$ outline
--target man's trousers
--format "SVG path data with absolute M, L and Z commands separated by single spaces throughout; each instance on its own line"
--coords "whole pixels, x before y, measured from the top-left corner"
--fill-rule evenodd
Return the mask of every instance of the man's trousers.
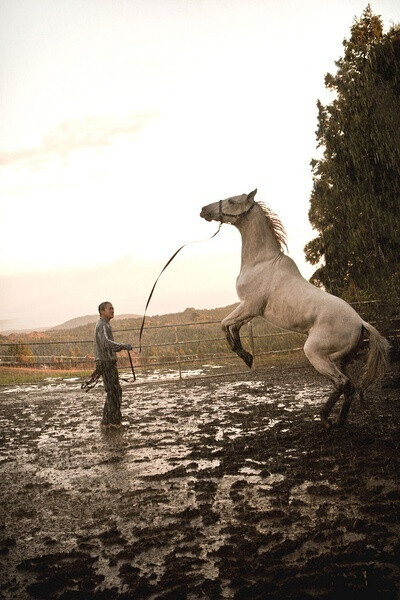
M 122 420 L 121 410 L 122 392 L 119 380 L 117 365 L 116 361 L 97 361 L 96 364 L 97 368 L 102 374 L 106 395 L 106 399 L 103 410 L 102 425 L 120 425 Z

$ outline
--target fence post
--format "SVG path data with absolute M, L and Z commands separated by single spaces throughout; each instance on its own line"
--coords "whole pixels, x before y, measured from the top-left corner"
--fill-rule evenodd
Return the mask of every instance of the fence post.
M 256 370 L 255 357 L 256 359 L 255 350 L 255 346 L 253 332 L 252 322 L 251 320 L 248 324 L 249 334 L 250 346 L 251 352 L 253 356 L 253 361 L 252 365 L 251 370 L 254 371 Z
M 178 340 L 179 342 L 178 335 L 178 329 L 179 328 L 175 327 L 175 351 L 177 359 L 179 372 L 179 379 L 182 380 L 181 364 L 179 358 L 179 354 L 178 349 L 179 351 Z

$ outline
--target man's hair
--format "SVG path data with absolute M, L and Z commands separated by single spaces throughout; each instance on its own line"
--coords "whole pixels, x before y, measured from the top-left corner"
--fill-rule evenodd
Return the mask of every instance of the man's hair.
M 103 302 L 98 306 L 99 315 L 100 314 L 101 316 L 101 312 L 106 309 L 107 305 L 111 304 L 111 302 L 107 301 Z

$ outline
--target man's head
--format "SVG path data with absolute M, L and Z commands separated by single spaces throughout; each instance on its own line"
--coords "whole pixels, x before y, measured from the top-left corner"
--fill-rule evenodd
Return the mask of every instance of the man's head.
M 105 301 L 100 304 L 98 308 L 100 316 L 105 319 L 109 321 L 114 317 L 114 310 L 113 306 L 109 301 Z

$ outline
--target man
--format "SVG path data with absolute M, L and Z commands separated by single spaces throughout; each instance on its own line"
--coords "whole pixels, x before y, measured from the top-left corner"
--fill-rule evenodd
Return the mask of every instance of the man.
M 122 391 L 119 381 L 116 352 L 123 350 L 132 350 L 131 344 L 123 344 L 115 342 L 110 324 L 110 320 L 114 317 L 114 309 L 111 303 L 107 301 L 100 304 L 98 308 L 100 317 L 95 330 L 95 358 L 97 371 L 102 375 L 107 396 L 103 410 L 102 426 L 120 426 L 122 420 L 121 409 Z

